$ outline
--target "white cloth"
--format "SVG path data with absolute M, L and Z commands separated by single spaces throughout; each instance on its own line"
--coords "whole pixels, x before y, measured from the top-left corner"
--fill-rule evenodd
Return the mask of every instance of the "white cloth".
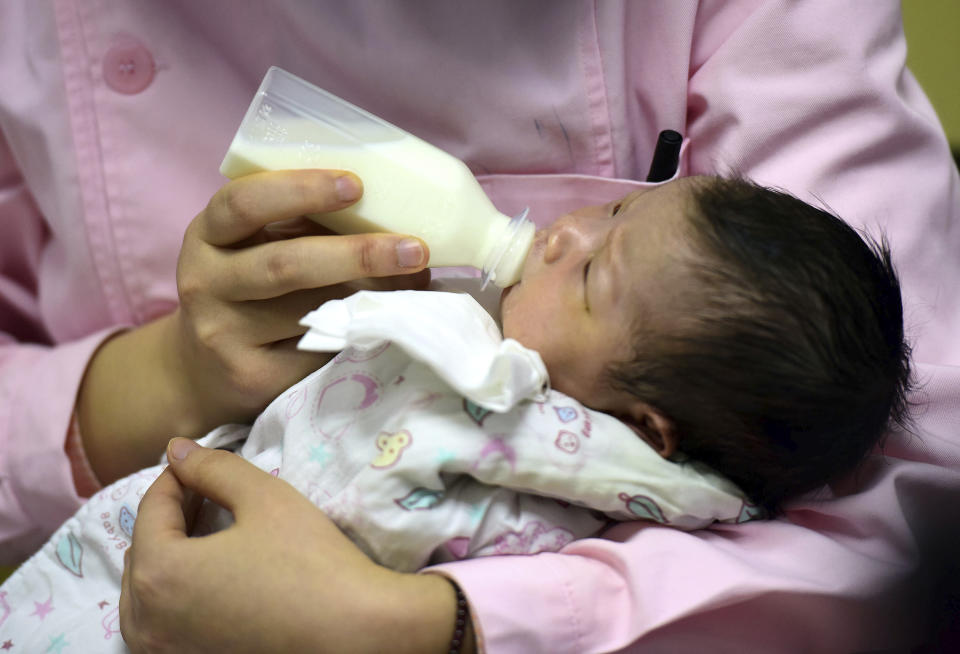
M 310 330 L 302 340 L 302 348 L 344 349 L 333 361 L 287 390 L 270 405 L 252 426 L 226 425 L 208 434 L 201 442 L 213 448 L 242 442 L 239 454 L 291 483 L 329 515 L 370 557 L 396 570 L 413 571 L 429 563 L 496 554 L 527 554 L 558 550 L 573 540 L 596 534 L 611 520 L 644 519 L 692 530 L 716 521 L 739 522 L 757 516 L 757 511 L 729 481 L 696 463 L 667 461 L 615 418 L 590 410 L 564 394 L 546 389 L 547 373 L 538 354 L 509 339 L 503 340 L 493 320 L 470 295 L 429 291 L 402 291 L 386 293 L 360 292 L 343 301 L 330 302 L 304 319 Z M 94 651 L 125 651 L 118 635 L 117 613 L 123 552 L 129 544 L 139 498 L 163 468 L 156 466 L 124 479 L 98 493 L 0 588 L 0 635 L 30 646 L 20 651 L 44 651 L 62 637 L 73 643 L 98 643 Z M 229 521 L 229 513 L 208 504 L 201 516 L 203 530 L 214 530 Z M 44 604 L 26 598 L 49 597 Z
M 541 392 L 547 384 L 547 371 L 539 355 L 512 339 L 503 339 L 495 322 L 470 294 L 462 293 L 441 293 L 434 291 L 411 291 L 379 292 L 361 291 L 343 301 L 328 302 L 302 319 L 301 324 L 310 328 L 298 345 L 299 349 L 332 352 L 343 350 L 349 345 L 361 349 L 374 348 L 386 341 L 391 341 L 428 367 L 448 385 L 465 397 L 491 411 L 506 412 L 521 400 L 532 398 L 542 399 Z

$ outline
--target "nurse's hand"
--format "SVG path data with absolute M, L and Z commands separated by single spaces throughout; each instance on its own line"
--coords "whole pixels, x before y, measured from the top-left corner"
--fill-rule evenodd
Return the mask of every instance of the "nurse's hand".
M 77 406 L 84 449 L 98 478 L 106 483 L 156 462 L 170 436 L 199 436 L 221 423 L 249 421 L 279 393 L 324 363 L 330 356 L 296 351 L 295 344 L 304 331 L 298 319 L 328 299 L 344 297 L 361 288 L 386 289 L 425 287 L 429 282 L 428 249 L 420 239 L 394 234 L 333 235 L 303 215 L 341 210 L 360 198 L 363 189 L 357 176 L 339 171 L 304 170 L 255 173 L 225 184 L 186 229 L 178 261 L 177 280 L 180 304 L 176 311 L 156 321 L 121 334 L 103 344 L 90 362 L 79 393 Z
M 361 288 L 393 289 L 425 284 L 430 277 L 390 277 L 404 272 L 413 273 L 423 269 L 429 256 L 421 240 L 394 234 L 330 235 L 303 214 L 337 211 L 355 202 L 362 193 L 361 181 L 351 173 L 305 170 L 258 173 L 227 183 L 187 228 L 178 262 L 177 277 L 180 307 L 176 315 L 178 352 L 184 368 L 184 380 L 200 432 L 225 422 L 252 419 L 277 394 L 321 365 L 329 356 L 296 351 L 296 342 L 305 331 L 298 319 L 330 298 L 342 298 Z
M 205 449 L 186 439 L 175 439 L 168 448 L 169 466 L 146 492 L 141 503 L 123 573 L 120 603 L 120 626 L 123 637 L 133 653 L 150 652 L 287 652 L 446 652 L 455 626 L 456 600 L 452 585 L 437 574 L 399 574 L 375 564 L 350 542 L 324 514 L 286 482 L 277 479 L 230 452 Z M 232 511 L 236 522 L 226 530 L 198 538 L 188 537 L 193 491 Z M 470 631 L 463 652 L 475 651 Z

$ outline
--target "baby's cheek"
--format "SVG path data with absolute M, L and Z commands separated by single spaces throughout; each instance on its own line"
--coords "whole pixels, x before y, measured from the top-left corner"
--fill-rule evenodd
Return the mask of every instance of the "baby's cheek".
M 598 404 L 595 391 L 596 385 L 596 378 L 588 371 L 572 367 L 569 362 L 561 358 L 551 358 L 548 354 L 540 353 L 549 372 L 551 388 L 574 398 L 584 404 L 593 408 L 598 408 Z
M 536 349 L 534 335 L 539 328 L 537 317 L 514 302 L 503 304 L 501 312 L 501 323 L 504 338 L 511 338 L 532 349 Z

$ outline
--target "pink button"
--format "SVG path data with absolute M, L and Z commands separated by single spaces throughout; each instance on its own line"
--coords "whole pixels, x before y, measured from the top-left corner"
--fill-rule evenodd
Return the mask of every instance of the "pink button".
M 103 61 L 103 76 L 106 83 L 112 90 L 124 94 L 135 94 L 141 92 L 150 85 L 154 78 L 155 72 L 155 63 L 150 51 L 138 41 L 130 36 L 119 41 L 106 52 Z

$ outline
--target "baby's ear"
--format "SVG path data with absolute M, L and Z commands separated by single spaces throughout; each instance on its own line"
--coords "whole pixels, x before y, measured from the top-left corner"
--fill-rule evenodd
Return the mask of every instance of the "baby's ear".
M 633 430 L 659 454 L 665 458 L 671 457 L 676 451 L 679 439 L 675 423 L 660 410 L 644 402 L 637 400 L 632 403 L 627 414 L 623 414 L 618 417 Z

